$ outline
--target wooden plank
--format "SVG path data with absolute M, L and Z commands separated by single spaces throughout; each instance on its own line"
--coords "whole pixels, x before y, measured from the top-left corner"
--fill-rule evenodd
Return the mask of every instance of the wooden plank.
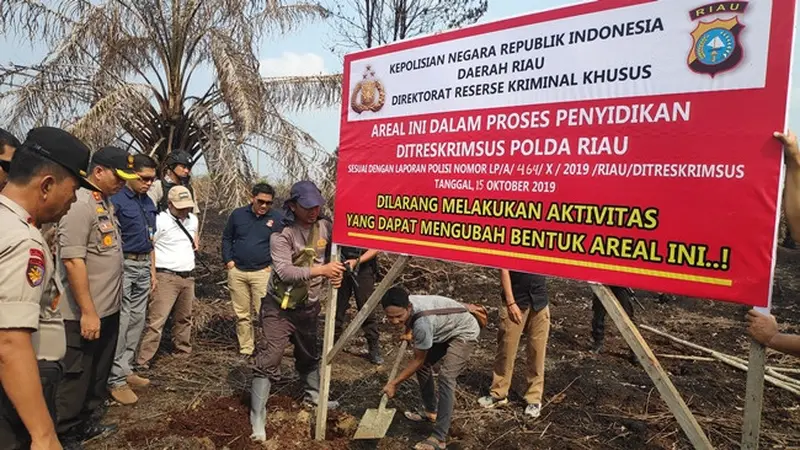
M 625 340 L 634 352 L 643 367 L 652 380 L 667 405 L 695 449 L 712 449 L 713 447 L 698 423 L 648 345 L 623 309 L 613 292 L 607 286 L 591 283 L 592 289 L 601 301 L 607 312 L 611 317 Z
M 410 260 L 409 255 L 399 255 L 387 274 L 375 289 L 367 301 L 350 323 L 332 349 L 327 355 L 327 360 L 332 361 L 337 354 L 342 350 L 347 343 L 358 331 L 364 322 L 377 306 L 383 296 L 394 283 L 403 271 Z
M 337 294 L 338 290 L 334 287 L 331 287 L 330 295 L 327 302 L 322 354 L 320 370 L 320 387 L 316 418 L 315 435 L 315 439 L 319 441 L 325 440 L 331 372 L 331 361 L 327 356 L 334 340 L 335 320 L 337 305 Z M 337 244 L 332 244 L 331 255 L 331 261 L 339 261 L 339 250 Z
M 749 355 L 744 414 L 742 433 L 742 450 L 757 450 L 759 447 L 760 429 L 763 404 L 763 393 L 765 377 L 765 358 L 766 353 L 763 345 L 751 338 Z

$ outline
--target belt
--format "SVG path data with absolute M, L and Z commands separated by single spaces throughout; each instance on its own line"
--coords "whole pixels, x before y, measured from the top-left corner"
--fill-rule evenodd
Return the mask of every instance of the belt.
M 135 253 L 124 253 L 124 259 L 136 261 L 144 261 L 149 260 L 149 258 L 150 254 L 148 253 L 139 254 Z
M 191 276 L 191 272 L 189 271 L 181 272 L 169 270 L 168 269 L 156 268 L 156 272 L 164 273 L 174 275 L 185 278 L 187 278 Z

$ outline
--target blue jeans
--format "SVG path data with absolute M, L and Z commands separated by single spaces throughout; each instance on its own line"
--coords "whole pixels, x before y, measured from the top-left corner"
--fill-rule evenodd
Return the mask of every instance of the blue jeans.
M 151 285 L 151 264 L 149 260 L 139 261 L 124 259 L 124 265 L 123 296 L 120 309 L 119 334 L 111 374 L 108 381 L 108 385 L 113 388 L 126 384 L 126 377 L 131 374 L 134 360 L 142 335 L 145 325 L 146 314 Z

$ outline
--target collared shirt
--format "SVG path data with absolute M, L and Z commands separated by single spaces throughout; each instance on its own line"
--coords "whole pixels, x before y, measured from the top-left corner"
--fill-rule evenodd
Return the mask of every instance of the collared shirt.
M 152 239 L 155 232 L 157 211 L 154 202 L 145 194 L 137 194 L 126 185 L 121 191 L 111 197 L 111 201 L 114 205 L 115 214 L 119 222 L 123 249 L 124 253 L 146 254 L 153 250 Z
M 237 269 L 247 271 L 261 270 L 269 266 L 272 262 L 270 251 L 270 238 L 273 233 L 279 233 L 283 228 L 283 216 L 278 212 L 272 209 L 262 216 L 256 216 L 251 204 L 234 210 L 229 217 L 223 233 L 222 244 L 222 252 L 223 264 L 233 260 Z
M 113 204 L 99 193 L 82 188 L 77 193 L 77 200 L 59 223 L 57 234 L 59 246 L 59 263 L 63 284 L 66 288 L 66 302 L 62 302 L 61 311 L 66 320 L 80 321 L 81 311 L 69 286 L 67 271 L 63 264 L 64 259 L 84 259 L 88 276 L 89 289 L 97 314 L 101 319 L 119 312 L 122 295 L 123 255 L 118 225 Z
M 156 217 L 156 230 L 154 241 L 156 268 L 164 269 L 176 272 L 191 272 L 195 267 L 194 240 L 198 230 L 199 223 L 197 217 L 191 213 L 181 223 L 192 238 L 188 237 L 179 226 L 175 217 L 168 211 L 163 211 Z
M 546 277 L 536 274 L 520 272 L 510 271 L 510 275 L 513 295 L 518 307 L 522 310 L 530 308 L 535 312 L 542 311 L 548 304 L 548 300 L 546 284 Z M 505 296 L 501 293 L 502 301 L 506 301 Z
M 307 229 L 295 224 L 286 226 L 280 233 L 272 233 L 270 245 L 274 271 L 282 281 L 292 284 L 308 283 L 309 287 L 308 294 L 308 303 L 311 304 L 320 300 L 322 287 L 325 280 L 324 276 L 311 277 L 311 269 L 307 267 L 298 267 L 293 265 L 294 258 L 304 251 L 312 232 L 311 227 Z M 319 232 L 316 241 L 310 243 L 316 254 L 312 265 L 317 266 L 325 264 L 326 255 L 332 232 L 332 223 L 325 219 L 319 219 Z M 269 287 L 271 292 L 273 287 L 271 283 Z
M 0 329 L 16 329 L 21 328 L 33 330 L 32 337 L 32 345 L 38 360 L 57 361 L 64 357 L 66 350 L 66 341 L 63 320 L 58 308 L 63 289 L 56 273 L 56 266 L 49 248 L 39 230 L 31 222 L 30 216 L 25 209 L 5 196 L 0 195 L 0 221 L 4 228 L 0 236 L 0 318 Z

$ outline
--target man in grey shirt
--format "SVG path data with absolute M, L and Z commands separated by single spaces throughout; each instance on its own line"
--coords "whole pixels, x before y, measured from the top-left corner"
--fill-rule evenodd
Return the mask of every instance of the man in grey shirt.
M 432 435 L 414 446 L 416 450 L 444 449 L 451 422 L 455 398 L 456 380 L 466 365 L 479 337 L 480 329 L 478 322 L 463 304 L 443 296 L 429 295 L 409 295 L 401 287 L 393 287 L 382 297 L 382 305 L 390 323 L 399 327 L 407 327 L 411 334 L 403 337 L 412 340 L 414 347 L 414 358 L 396 378 L 388 382 L 383 390 L 389 398 L 393 398 L 399 384 L 416 374 L 421 392 L 423 410 L 416 412 L 407 411 L 404 416 L 411 421 L 434 423 Z M 431 368 L 442 360 L 439 376 L 439 390 L 437 399 Z

